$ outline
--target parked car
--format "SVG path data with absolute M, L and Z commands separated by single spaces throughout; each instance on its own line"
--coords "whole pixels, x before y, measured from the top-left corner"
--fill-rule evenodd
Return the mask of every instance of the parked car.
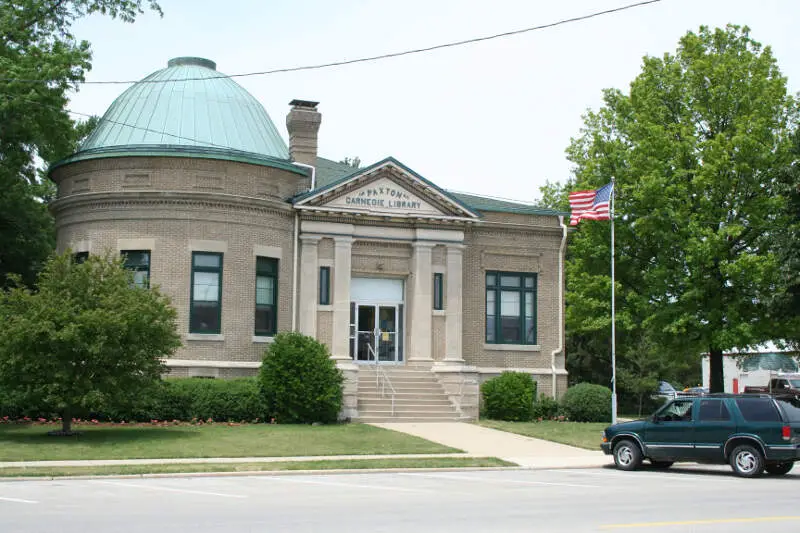
M 790 374 L 771 378 L 768 384 L 764 386 L 746 386 L 743 393 L 785 393 L 800 394 L 800 374 Z
M 653 399 L 668 400 L 674 399 L 678 395 L 678 391 L 673 385 L 666 381 L 659 381 L 658 387 L 652 396 Z
M 688 387 L 683 390 L 683 394 L 679 393 L 679 395 L 706 395 L 710 393 L 710 389 L 705 387 L 699 386 L 694 387 Z
M 667 468 L 678 461 L 720 464 L 729 464 L 737 475 L 744 477 L 757 477 L 765 471 L 772 475 L 784 475 L 792 469 L 794 462 L 800 460 L 800 396 L 791 395 L 714 394 L 706 396 L 682 397 L 671 400 L 647 419 L 621 423 L 610 426 L 603 432 L 601 448 L 605 454 L 614 456 L 615 465 L 622 470 L 636 470 L 646 458 L 654 468 Z

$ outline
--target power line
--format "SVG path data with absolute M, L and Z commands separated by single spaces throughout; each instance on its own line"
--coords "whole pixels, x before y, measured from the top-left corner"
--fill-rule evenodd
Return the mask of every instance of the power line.
M 102 85 L 148 83 L 168 83 L 180 81 L 200 81 L 212 79 L 245 77 L 321 69 L 380 60 L 428 52 L 441 49 L 456 47 L 469 44 L 512 36 L 545 29 L 598 17 L 660 2 L 663 0 L 647 0 L 615 8 L 596 12 L 541 25 L 485 36 L 404 51 L 320 64 L 276 69 L 270 70 L 228 75 L 221 74 L 217 76 L 162 80 L 125 80 L 83 81 L 78 83 L 84 85 Z M 34 83 L 46 83 L 51 80 L 40 80 L 5 78 L 0 78 L 1 82 Z
M 121 126 L 156 134 L 162 135 L 181 140 L 189 141 L 207 146 L 228 150 L 238 150 L 228 146 L 194 138 L 169 133 L 119 121 L 103 117 L 100 122 L 115 124 Z M 68 109 L 41 103 L 24 97 L 14 97 L 10 95 L 0 95 L 4 96 L 8 99 L 18 99 L 31 104 L 58 111 L 64 111 L 71 114 L 89 118 L 93 118 L 97 116 L 72 110 Z

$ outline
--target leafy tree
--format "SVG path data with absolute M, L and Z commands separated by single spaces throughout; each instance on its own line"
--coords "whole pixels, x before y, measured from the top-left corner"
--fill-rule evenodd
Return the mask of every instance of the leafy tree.
M 41 180 L 43 164 L 65 157 L 76 149 L 80 140 L 93 125 L 92 121 L 74 122 L 66 110 L 69 90 L 76 90 L 90 67 L 91 52 L 88 42 L 77 40 L 71 33 L 71 25 L 79 18 L 98 12 L 131 23 L 143 10 L 143 3 L 160 13 L 160 7 L 152 0 L 0 0 L 0 192 L 0 288 L 6 286 L 8 273 L 20 274 L 25 282 L 32 283 L 37 270 L 52 251 L 54 242 L 53 223 L 45 205 L 41 202 L 52 197 L 52 185 Z
M 344 164 L 353 168 L 356 169 L 360 168 L 361 162 L 360 158 L 358 157 L 349 158 L 351 157 L 345 157 L 343 160 L 339 161 L 342 164 Z
M 791 135 L 796 126 L 797 109 L 769 47 L 764 47 L 750 38 L 748 27 L 729 26 L 725 29 L 700 28 L 697 33 L 689 32 L 680 41 L 676 54 L 644 58 L 642 70 L 627 94 L 610 88 L 604 92 L 604 105 L 599 111 L 587 113 L 580 137 L 573 139 L 567 155 L 575 165 L 575 188 L 596 188 L 617 177 L 616 265 L 618 324 L 622 334 L 645 335 L 649 341 L 678 356 L 710 352 L 712 391 L 723 390 L 722 354 L 725 349 L 756 344 L 785 334 L 786 324 L 769 319 L 770 295 L 781 291 L 780 260 L 772 243 L 777 228 L 790 226 L 786 192 L 781 186 L 780 171 L 790 164 Z M 572 239 L 568 272 L 567 320 L 582 335 L 608 331 L 609 301 L 609 223 L 583 223 Z
M 781 282 L 777 288 L 772 305 L 772 318 L 777 322 L 784 321 L 788 322 L 786 339 L 800 349 L 800 129 L 795 132 L 792 149 L 792 160 L 781 175 L 781 183 L 783 191 L 787 198 L 786 210 L 789 223 L 785 226 L 776 228 L 776 233 L 773 240 L 780 263 Z
M 135 287 L 131 273 L 124 269 L 121 258 L 91 256 L 82 264 L 75 263 L 68 253 L 50 259 L 39 276 L 36 293 L 21 286 L 0 294 L 0 320 L 4 326 L 0 338 L 0 386 L 24 398 L 25 402 L 61 414 L 63 433 L 70 434 L 72 416 L 109 403 L 122 402 L 157 381 L 165 369 L 162 360 L 180 347 L 180 338 L 176 331 L 176 312 L 158 288 L 147 289 Z

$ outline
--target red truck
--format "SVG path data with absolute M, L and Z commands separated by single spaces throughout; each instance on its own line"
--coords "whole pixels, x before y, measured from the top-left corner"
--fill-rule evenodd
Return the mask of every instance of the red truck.
M 800 374 L 793 374 L 791 375 L 785 375 L 771 378 L 767 386 L 746 386 L 743 393 L 783 393 L 800 394 Z

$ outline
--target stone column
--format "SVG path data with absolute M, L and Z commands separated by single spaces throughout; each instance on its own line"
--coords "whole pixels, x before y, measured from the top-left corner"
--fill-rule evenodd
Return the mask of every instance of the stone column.
M 411 311 L 409 319 L 409 330 L 408 341 L 409 349 L 407 358 L 409 362 L 425 362 L 432 361 L 432 306 L 433 302 L 432 295 L 433 282 L 432 273 L 432 254 L 433 244 L 425 242 L 413 242 Z
M 462 328 L 463 304 L 462 294 L 463 288 L 462 283 L 463 245 L 454 245 L 448 244 L 446 251 L 446 269 L 445 280 L 446 290 L 445 313 L 445 330 L 446 334 L 445 363 L 463 363 L 462 352 L 462 338 L 463 332 Z
M 331 353 L 334 360 L 350 360 L 350 294 L 352 237 L 345 237 L 335 236 L 334 241 L 333 309 L 333 324 Z
M 316 337 L 317 329 L 317 305 L 318 283 L 318 244 L 320 240 L 319 236 L 300 235 L 301 242 L 299 302 L 298 330 L 303 334 Z

